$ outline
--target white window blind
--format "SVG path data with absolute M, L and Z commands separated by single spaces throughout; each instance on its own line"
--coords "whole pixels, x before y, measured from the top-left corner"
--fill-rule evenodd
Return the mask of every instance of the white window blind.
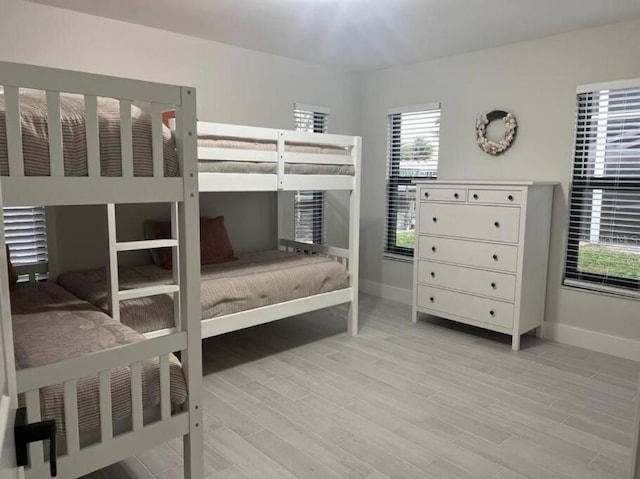
M 416 188 L 411 183 L 418 179 L 437 178 L 439 147 L 440 121 L 440 104 L 434 104 L 391 110 L 388 115 L 387 190 L 387 218 L 385 230 L 385 252 L 412 257 L 415 241 L 415 230 Z
M 325 209 L 326 204 L 324 191 L 297 191 L 295 195 L 294 203 L 295 225 L 295 241 L 319 244 L 325 244 Z M 322 133 L 327 133 L 329 110 L 325 107 L 295 103 L 294 108 L 294 114 L 295 130 Z
M 582 89 L 577 96 L 576 134 L 570 200 L 570 218 L 565 269 L 565 284 L 591 289 L 640 294 L 640 80 L 637 85 L 608 89 L 603 86 Z
M 4 229 L 6 242 L 9 247 L 11 255 L 11 260 L 14 265 L 30 264 L 48 261 L 45 210 L 45 207 L 7 207 L 3 209 L 4 219 Z

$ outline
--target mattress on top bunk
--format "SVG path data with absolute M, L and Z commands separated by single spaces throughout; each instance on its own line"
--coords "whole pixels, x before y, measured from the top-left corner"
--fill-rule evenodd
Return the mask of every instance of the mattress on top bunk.
M 264 251 L 251 253 L 238 254 L 238 261 L 202 266 L 201 296 L 202 320 L 337 290 L 349 287 L 349 274 L 344 266 L 328 258 L 281 251 Z M 129 300 L 121 302 L 120 316 L 123 323 L 140 332 L 147 332 L 173 326 L 173 301 L 169 294 Z M 65 273 L 59 277 L 58 283 L 78 296 L 105 310 L 108 306 L 104 269 L 88 271 Z M 164 284 L 172 282 L 172 272 L 153 265 L 137 266 L 120 269 L 120 289 L 134 288 L 151 284 Z
M 50 169 L 47 111 L 46 96 L 42 93 L 20 93 L 21 123 L 25 176 L 50 176 Z M 63 141 L 64 176 L 88 176 L 86 132 L 86 116 L 83 96 L 72 94 L 62 94 L 60 98 L 61 122 Z M 98 97 L 98 114 L 101 176 L 122 176 L 119 101 L 112 98 Z M 150 114 L 133 104 L 131 108 L 133 150 L 134 176 L 153 176 L 152 131 Z M 163 126 L 164 175 L 170 177 L 179 176 L 178 159 L 174 141 L 169 129 Z M 5 176 L 9 175 L 9 168 L 4 95 L 0 94 L 0 175 Z
M 208 173 L 224 173 L 247 174 L 277 174 L 277 163 L 263 162 L 237 161 L 217 160 L 201 160 L 197 163 L 199 172 Z M 336 175 L 355 176 L 355 171 L 353 165 L 310 164 L 307 163 L 285 163 L 285 174 L 310 175 Z
M 277 174 L 277 163 L 269 162 L 233 161 L 224 160 L 199 160 L 199 172 L 222 173 L 257 174 Z M 199 136 L 198 141 L 198 147 L 238 149 L 243 150 L 270 151 L 276 152 L 277 146 L 275 142 L 254 140 L 241 140 L 229 138 L 205 136 Z M 285 163 L 285 174 L 314 175 L 338 175 L 355 176 L 354 165 L 298 163 Z M 284 151 L 295 153 L 305 153 L 347 156 L 351 153 L 349 149 L 332 145 L 326 145 L 295 143 L 287 143 Z
M 90 353 L 145 340 L 143 336 L 121 323 L 114 320 L 93 305 L 74 296 L 62 287 L 53 283 L 20 284 L 11 294 L 12 319 L 17 370 L 47 365 L 68 359 L 77 358 Z M 77 380 L 79 426 L 81 435 L 100 429 L 99 388 L 97 376 L 90 376 Z M 128 365 L 111 370 L 112 412 L 113 421 L 117 422 L 131 417 L 131 374 Z M 58 434 L 65 435 L 63 384 L 58 384 L 39 389 L 42 419 L 56 419 Z M 157 407 L 160 403 L 159 368 L 158 358 L 144 360 L 142 377 L 143 391 L 143 401 L 145 410 Z M 181 365 L 175 356 L 170 355 L 170 384 L 172 408 L 177 411 L 187 399 L 187 389 Z M 20 402 L 25 402 L 21 394 Z

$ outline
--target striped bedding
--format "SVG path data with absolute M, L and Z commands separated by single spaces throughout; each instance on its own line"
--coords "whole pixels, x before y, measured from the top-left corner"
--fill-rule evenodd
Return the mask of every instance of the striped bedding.
M 25 176 L 50 176 L 50 170 L 47 113 L 47 104 L 45 94 L 37 92 L 26 92 L 20 94 L 21 122 Z M 85 111 L 83 95 L 61 94 L 61 121 L 63 140 L 64 176 L 88 176 Z M 98 111 L 101 176 L 122 176 L 120 129 L 120 116 L 119 101 L 111 98 L 98 97 Z M 153 176 L 151 117 L 149 113 L 132 104 L 132 136 L 133 142 L 134 176 Z M 164 176 L 179 176 L 178 160 L 174 142 L 170 130 L 163 126 Z M 4 95 L 0 95 L 0 175 L 5 176 L 9 175 L 9 169 Z
M 277 174 L 277 163 L 271 162 L 231 161 L 226 160 L 199 160 L 199 172 L 253 174 Z M 276 152 L 276 143 L 271 141 L 247 140 L 242 140 L 220 137 L 204 136 L 200 135 L 198 139 L 198 147 L 209 148 L 223 148 L 232 149 Z M 355 171 L 353 165 L 297 163 L 285 163 L 285 174 L 310 175 L 338 175 L 355 176 Z M 331 145 L 301 144 L 294 143 L 285 145 L 285 151 L 293 153 L 306 153 L 343 156 L 347 156 L 351 153 L 349 149 Z
M 17 370 L 47 365 L 67 359 L 77 358 L 92 352 L 108 349 L 120 345 L 134 343 L 144 340 L 143 336 L 111 318 L 94 306 L 74 296 L 58 285 L 52 283 L 20 284 L 11 295 L 12 319 L 14 337 L 16 365 Z M 81 436 L 100 429 L 99 388 L 96 375 L 80 379 L 77 383 L 79 424 Z M 130 367 L 121 367 L 111 371 L 112 411 L 114 423 L 131 417 Z M 56 419 L 59 436 L 65 435 L 63 386 L 59 384 L 40 389 L 41 412 L 43 419 Z M 159 362 L 157 358 L 143 362 L 143 398 L 145 410 L 158 406 L 160 402 L 159 375 Z M 187 389 L 180 363 L 175 356 L 171 355 L 170 368 L 171 402 L 175 411 L 187 400 Z M 24 404 L 24 397 L 19 400 Z
M 221 264 L 202 266 L 201 297 L 202 319 L 206 319 L 341 289 L 349 287 L 349 274 L 344 266 L 328 258 L 280 251 L 264 251 L 252 253 L 238 254 L 238 260 Z M 173 326 L 173 302 L 170 296 L 163 295 L 122 301 L 120 311 L 121 319 L 124 324 L 142 333 Z M 108 302 L 104 270 L 63 273 L 58 280 L 61 285 L 79 297 L 106 311 Z M 120 289 L 134 288 L 152 284 L 166 284 L 172 282 L 172 272 L 153 265 L 135 266 L 120 269 Z

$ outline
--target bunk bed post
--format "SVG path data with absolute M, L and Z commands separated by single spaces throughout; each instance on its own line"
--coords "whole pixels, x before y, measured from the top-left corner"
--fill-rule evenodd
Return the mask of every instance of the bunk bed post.
M 349 259 L 348 264 L 351 281 L 352 295 L 352 300 L 349 307 L 348 320 L 348 333 L 353 336 L 358 335 L 359 277 L 359 245 L 360 223 L 360 194 L 361 172 L 361 138 L 356 136 L 352 152 L 354 159 L 355 171 L 354 186 L 350 193 L 349 232 Z
M 184 479 L 202 479 L 204 475 L 202 394 L 202 337 L 200 294 L 200 261 L 199 204 L 197 157 L 196 93 L 194 88 L 181 87 L 181 104 L 176 107 L 176 143 L 184 186 L 184 197 L 178 208 L 179 267 L 180 285 L 180 330 L 187 333 L 187 349 L 183 351 L 181 359 L 189 393 L 188 405 L 189 415 L 189 434 L 184 436 Z
M 108 239 L 108 250 L 107 267 L 106 271 L 107 275 L 107 279 L 109 306 L 109 311 L 112 318 L 120 322 L 119 289 L 118 262 L 117 244 L 116 219 L 115 203 L 110 203 L 106 205 L 107 217 Z
M 285 237 L 283 236 L 284 232 L 284 192 L 279 190 L 276 194 L 277 220 L 277 249 L 282 250 L 286 249 L 281 245 L 281 240 Z
M 13 466 L 15 459 L 15 451 L 13 436 L 14 417 L 18 406 L 17 391 L 17 380 L 14 349 L 12 325 L 9 284 L 7 272 L 8 268 L 8 260 L 5 240 L 4 229 L 0 229 L 0 274 L 0 405 L 0 477 L 9 479 L 21 477 L 21 471 Z M 3 199 L 0 191 L 0 219 L 2 215 Z

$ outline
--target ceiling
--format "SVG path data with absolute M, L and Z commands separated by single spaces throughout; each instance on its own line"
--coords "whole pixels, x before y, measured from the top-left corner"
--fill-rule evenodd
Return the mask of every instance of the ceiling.
M 427 60 L 551 35 L 640 17 L 640 0 L 107 0 L 32 0 L 37 2 L 216 41 L 311 62 L 344 67 L 355 70 L 367 70 Z

